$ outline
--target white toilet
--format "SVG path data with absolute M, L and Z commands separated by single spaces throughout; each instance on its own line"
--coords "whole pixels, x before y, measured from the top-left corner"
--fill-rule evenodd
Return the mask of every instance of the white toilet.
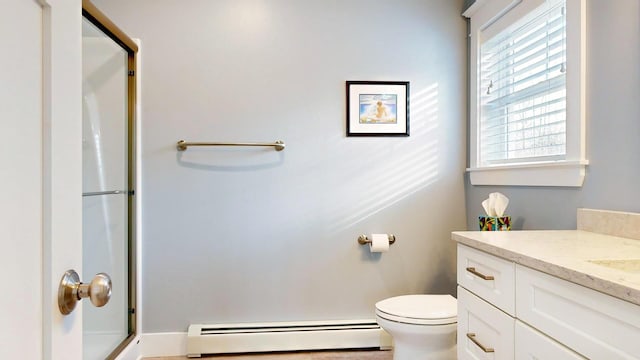
M 376 320 L 379 325 L 390 334 L 394 341 L 394 360 L 407 360 L 456 359 L 457 300 L 450 295 L 406 295 L 386 299 L 376 303 Z

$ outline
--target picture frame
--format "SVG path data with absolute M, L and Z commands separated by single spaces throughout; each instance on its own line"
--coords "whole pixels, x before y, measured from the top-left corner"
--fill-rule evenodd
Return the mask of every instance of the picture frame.
M 409 113 L 410 85 L 409 81 L 346 81 L 346 133 L 347 137 L 356 136 L 409 136 L 410 132 Z

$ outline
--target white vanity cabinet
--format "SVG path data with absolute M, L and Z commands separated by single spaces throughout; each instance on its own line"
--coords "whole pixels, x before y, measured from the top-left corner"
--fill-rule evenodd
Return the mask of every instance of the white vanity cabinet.
M 640 306 L 601 293 L 546 274 L 464 245 L 458 244 L 458 359 L 550 359 L 554 360 L 575 359 L 640 359 Z
M 458 359 L 484 359 L 506 360 L 514 358 L 515 293 L 515 264 L 505 260 L 462 245 L 458 245 L 457 266 L 458 298 L 458 320 L 457 339 Z
M 459 285 L 500 309 L 511 316 L 515 316 L 515 263 L 491 255 L 463 245 L 459 245 L 457 257 L 457 281 Z
M 568 347 L 590 359 L 640 359 L 640 306 L 630 303 L 517 264 L 516 269 L 516 314 L 518 319 L 562 343 Z
M 510 316 L 458 285 L 458 314 L 457 345 L 458 359 L 483 359 L 508 360 L 513 359 L 514 349 L 514 318 Z
M 515 323 L 515 354 L 514 359 L 519 360 L 543 359 L 556 360 L 584 360 L 585 358 L 527 325 L 517 320 Z

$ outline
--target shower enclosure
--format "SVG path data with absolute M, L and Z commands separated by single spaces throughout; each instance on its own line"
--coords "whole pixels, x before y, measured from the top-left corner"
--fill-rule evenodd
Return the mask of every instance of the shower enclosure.
M 135 208 L 133 139 L 135 99 L 135 54 L 138 47 L 89 2 L 83 1 L 82 53 L 83 59 L 82 105 L 83 109 L 83 195 L 83 264 L 82 279 L 90 279 L 96 274 L 102 272 L 109 274 L 112 282 L 112 293 L 110 301 L 103 307 L 99 308 L 86 303 L 83 307 L 83 359 L 112 359 L 135 335 L 135 291 L 134 240 Z

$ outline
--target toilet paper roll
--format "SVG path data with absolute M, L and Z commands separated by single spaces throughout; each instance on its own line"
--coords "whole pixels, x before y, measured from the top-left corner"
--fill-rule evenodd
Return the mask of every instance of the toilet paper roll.
M 371 238 L 370 249 L 371 252 L 387 252 L 389 249 L 389 239 L 387 234 L 371 234 Z

